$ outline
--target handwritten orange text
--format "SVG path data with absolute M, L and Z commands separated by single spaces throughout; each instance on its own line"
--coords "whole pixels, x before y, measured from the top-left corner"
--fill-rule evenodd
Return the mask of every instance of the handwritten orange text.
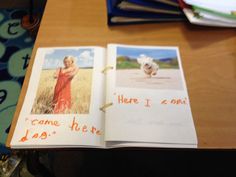
M 187 103 L 187 98 L 182 99 L 178 98 L 174 98 L 176 99 L 168 99 L 170 100 L 166 99 L 162 100 L 161 103 L 162 105 L 166 105 L 170 104 L 175 105 L 186 105 Z
M 149 99 L 145 99 L 145 107 L 151 107 L 151 100 Z
M 38 119 L 33 119 L 32 121 L 31 119 L 31 124 L 35 126 L 36 125 L 43 125 L 56 126 L 56 127 L 60 126 L 60 123 L 56 120 L 48 120 L 40 119 L 42 120 Z
M 118 103 L 121 104 L 138 104 L 139 102 L 137 98 L 127 98 L 122 95 L 118 95 L 117 99 L 118 97 Z
M 74 117 L 72 122 L 70 126 L 69 127 L 71 131 L 82 132 L 80 133 L 85 133 L 89 132 L 95 135 L 101 135 L 101 131 L 96 128 L 95 126 L 89 127 L 87 125 L 83 124 L 80 125 L 79 122 L 76 121 L 75 117 Z
M 53 134 L 57 133 L 56 132 L 48 133 L 50 132 L 43 131 L 39 133 L 37 132 L 30 132 L 30 131 L 28 128 L 25 132 L 24 136 L 21 138 L 20 138 L 19 142 L 25 142 L 29 140 L 30 139 L 37 139 L 44 140 L 46 139 Z

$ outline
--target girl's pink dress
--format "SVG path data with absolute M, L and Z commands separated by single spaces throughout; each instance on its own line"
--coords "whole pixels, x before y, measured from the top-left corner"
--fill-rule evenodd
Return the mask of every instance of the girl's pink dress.
M 54 90 L 53 105 L 53 112 L 54 114 L 70 112 L 71 106 L 71 82 L 72 78 L 68 73 L 62 73 L 62 69 L 60 68 L 56 85 Z

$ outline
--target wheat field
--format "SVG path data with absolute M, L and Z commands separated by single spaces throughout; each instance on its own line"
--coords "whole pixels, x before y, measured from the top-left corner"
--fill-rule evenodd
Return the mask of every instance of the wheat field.
M 80 69 L 78 73 L 73 79 L 71 83 L 71 94 L 72 107 L 70 111 L 65 113 L 82 114 L 88 114 L 89 112 L 91 94 L 92 78 L 92 69 Z M 56 79 L 53 78 L 53 74 L 55 73 L 55 70 L 42 70 L 39 84 L 36 96 L 31 113 L 34 114 L 51 114 L 53 113 L 52 104 L 54 88 L 56 83 Z

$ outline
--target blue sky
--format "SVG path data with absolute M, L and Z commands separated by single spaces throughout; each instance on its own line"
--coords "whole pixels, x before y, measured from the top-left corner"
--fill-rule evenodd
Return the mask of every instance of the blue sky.
M 82 49 L 53 49 L 46 54 L 45 57 L 43 67 L 43 69 L 55 69 L 59 67 L 64 67 L 63 62 L 64 57 L 69 55 L 75 57 L 76 59 L 76 65 L 81 68 L 86 67 L 93 67 L 94 54 L 94 50 L 90 48 L 84 48 Z
M 117 56 L 127 56 L 131 58 L 136 58 L 143 54 L 149 57 L 151 57 L 155 59 L 172 58 L 177 58 L 177 54 L 175 49 L 160 49 L 142 48 L 137 48 L 121 47 L 117 47 Z

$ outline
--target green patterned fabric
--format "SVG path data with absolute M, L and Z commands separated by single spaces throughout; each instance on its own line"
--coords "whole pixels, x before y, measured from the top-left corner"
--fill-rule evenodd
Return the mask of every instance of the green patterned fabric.
M 5 144 L 7 136 L 7 131 L 11 123 L 15 110 L 21 88 L 29 61 L 33 46 L 34 40 L 29 36 L 28 32 L 21 27 L 21 18 L 28 13 L 26 10 L 18 9 L 12 10 L 0 10 L 0 144 Z

